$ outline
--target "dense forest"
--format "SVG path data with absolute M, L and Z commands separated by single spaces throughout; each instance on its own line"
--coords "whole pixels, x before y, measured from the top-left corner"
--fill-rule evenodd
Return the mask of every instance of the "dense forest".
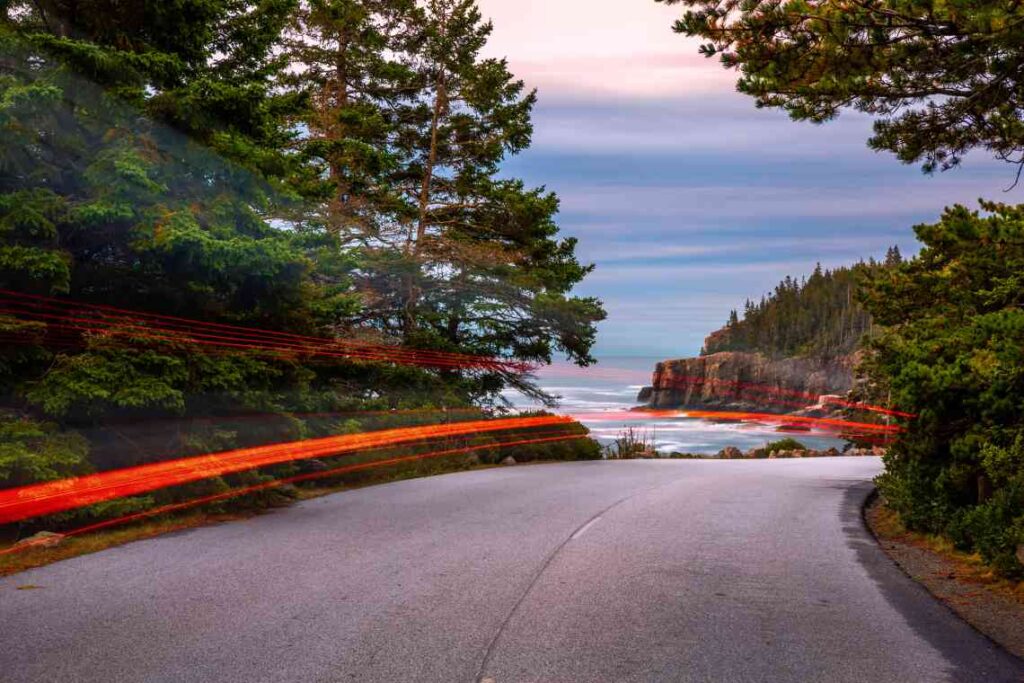
M 471 0 L 183 0 L 172 3 L 149 0 L 6 0 L 0 8 L 0 329 L 0 487 L 233 447 L 429 420 L 429 409 L 500 410 L 502 390 L 510 386 L 544 399 L 528 371 L 560 354 L 587 366 L 597 322 L 605 316 L 599 301 L 569 293 L 592 269 L 576 260 L 573 240 L 558 237 L 556 195 L 499 174 L 503 160 L 529 147 L 534 97 L 500 60 L 480 57 L 491 30 Z M 103 314 L 87 306 L 108 306 L 247 332 L 246 340 L 284 334 L 409 349 L 436 359 L 448 354 L 498 359 L 496 364 L 415 366 L 326 355 L 261 352 L 245 343 L 226 350 L 129 327 L 96 329 Z M 30 296 L 57 297 L 83 308 L 56 321 L 48 301 Z M 265 473 L 235 475 L 235 484 L 261 478 Z M 216 490 L 227 484 L 217 479 L 199 487 Z M 119 502 L 122 510 L 154 501 Z
M 899 265 L 903 261 L 898 247 L 891 247 L 881 264 L 873 259 L 848 267 L 824 270 L 818 265 L 810 276 L 798 280 L 788 276 L 758 302 L 747 300 L 742 317 L 733 309 L 725 327 L 709 336 L 702 353 L 709 354 L 726 351 L 758 352 L 774 357 L 805 356 L 831 358 L 852 353 L 873 329 L 872 319 L 861 303 L 857 291 L 858 285 L 877 271 Z

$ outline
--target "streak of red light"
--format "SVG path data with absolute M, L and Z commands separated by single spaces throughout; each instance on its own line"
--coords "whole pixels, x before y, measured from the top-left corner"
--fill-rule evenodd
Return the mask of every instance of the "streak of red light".
M 220 501 L 289 484 L 341 475 L 373 468 L 470 452 L 487 448 L 504 448 L 545 443 L 560 442 L 585 438 L 584 434 L 579 434 L 517 440 L 513 441 L 481 444 L 365 463 L 352 464 L 319 472 L 297 475 L 177 503 L 171 504 L 97 523 L 66 532 L 63 536 L 74 536 L 163 514 L 201 505 Z M 0 550 L 0 556 L 17 552 L 45 543 L 47 539 L 39 540 Z
M 520 372 L 532 369 L 530 364 L 447 352 L 417 350 L 360 342 L 315 337 L 221 323 L 213 323 L 94 304 L 87 304 L 0 289 L 0 298 L 8 299 L 4 303 L 7 313 L 24 319 L 63 322 L 64 330 L 58 333 L 67 336 L 69 330 L 96 332 L 115 330 L 163 341 L 206 344 L 230 348 L 266 350 L 307 355 L 330 356 L 441 367 L 476 367 Z M 100 319 L 79 317 L 83 312 L 98 315 Z M 78 315 L 69 314 L 68 308 Z
M 224 475 L 292 461 L 345 454 L 376 447 L 405 444 L 426 439 L 572 424 L 572 418 L 557 416 L 484 420 L 383 430 L 232 450 L 225 452 L 159 462 L 68 479 L 25 486 L 0 491 L 0 525 L 42 515 L 51 514 L 105 501 Z
M 886 425 L 843 420 L 832 418 L 820 418 L 738 411 L 663 410 L 623 410 L 572 414 L 572 418 L 579 421 L 628 421 L 648 419 L 683 418 L 775 423 L 785 425 L 803 425 L 829 431 L 839 431 L 850 432 L 861 431 L 893 434 L 901 432 L 902 428 L 896 425 Z
M 762 399 L 771 402 L 796 406 L 811 407 L 821 401 L 859 410 L 906 418 L 916 418 L 914 414 L 864 403 L 847 401 L 837 397 L 825 396 L 763 384 L 717 379 L 711 379 L 699 376 L 673 376 L 671 381 L 659 383 L 659 388 L 676 388 L 680 386 L 693 386 L 730 387 L 741 393 L 745 392 L 788 396 L 802 399 L 811 402 L 807 405 L 778 400 Z

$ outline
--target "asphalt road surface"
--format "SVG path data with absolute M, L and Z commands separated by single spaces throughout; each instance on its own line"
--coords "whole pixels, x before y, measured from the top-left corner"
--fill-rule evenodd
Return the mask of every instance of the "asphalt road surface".
M 638 461 L 540 465 L 469 472 L 391 484 L 328 496 L 259 517 L 147 540 L 0 580 L 0 680 L 63 682 L 462 681 L 633 681 L 991 683 L 1024 681 L 1024 666 L 967 626 L 904 575 L 878 548 L 861 523 L 860 507 L 881 464 L 873 458 L 758 461 Z

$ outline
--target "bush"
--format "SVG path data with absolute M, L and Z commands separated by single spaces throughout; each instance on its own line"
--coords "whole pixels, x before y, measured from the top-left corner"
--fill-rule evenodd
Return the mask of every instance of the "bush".
M 620 433 L 613 443 L 605 447 L 605 454 L 608 459 L 633 459 L 639 457 L 643 454 L 656 452 L 656 447 L 649 434 L 634 427 L 628 427 Z
M 914 259 L 870 280 L 863 293 L 867 308 L 883 327 L 883 334 L 871 342 L 861 370 L 869 399 L 915 414 L 884 457 L 885 473 L 876 480 L 881 492 L 909 529 L 949 536 L 960 549 L 978 553 L 1004 576 L 1024 576 L 1015 550 L 1024 540 L 1024 310 L 1021 306 L 1024 265 L 1024 208 L 984 203 L 985 217 L 959 206 L 947 210 L 938 224 L 918 226 L 915 230 L 925 249 Z
M 803 450 L 807 450 L 806 446 L 800 442 L 790 437 L 788 437 L 766 444 L 763 450 L 768 454 L 780 451 Z

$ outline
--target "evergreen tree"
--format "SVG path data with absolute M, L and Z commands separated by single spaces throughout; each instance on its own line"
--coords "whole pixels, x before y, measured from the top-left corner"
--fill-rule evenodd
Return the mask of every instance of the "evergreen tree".
M 783 108 L 795 119 L 819 122 L 832 119 L 847 106 L 878 117 L 870 144 L 875 149 L 892 151 L 906 164 L 923 160 L 925 171 L 955 167 L 970 149 L 982 148 L 1024 169 L 1024 136 L 1021 67 L 1024 62 L 1024 6 L 997 0 L 946 3 L 875 0 L 851 3 L 832 0 L 656 0 L 688 7 L 675 31 L 706 40 L 700 51 L 708 57 L 719 56 L 724 67 L 741 71 L 737 89 L 756 98 L 758 106 Z
M 925 246 L 919 256 L 890 269 L 876 272 L 863 292 L 866 307 L 885 330 L 870 346 L 863 370 L 868 397 L 916 414 L 885 456 L 886 472 L 879 480 L 881 491 L 911 529 L 949 535 L 964 550 L 976 551 L 1007 575 L 1024 575 L 1018 549 L 1024 544 L 1024 274 L 1024 209 L 985 202 L 983 216 L 959 206 L 948 209 L 937 224 L 918 226 L 914 231 Z
M 7 2 L 0 34 L 0 153 L 5 171 L 0 177 L 0 287 L 175 315 L 310 333 L 327 332 L 354 310 L 350 294 L 323 286 L 320 275 L 342 266 L 314 258 L 338 248 L 326 234 L 278 228 L 270 221 L 295 199 L 293 177 L 298 165 L 286 152 L 291 136 L 285 115 L 301 104 L 297 97 L 272 93 L 274 75 L 285 65 L 275 56 L 275 44 L 292 5 L 276 0 L 247 4 L 224 0 L 190 0 L 175 4 L 139 2 Z M 192 348 L 116 336 L 83 334 L 75 347 L 53 353 L 48 326 L 2 317 L 0 321 L 12 342 L 0 356 L 0 428 L 21 435 L 23 443 L 55 443 L 46 419 L 91 433 L 90 464 L 100 468 L 205 448 L 200 438 L 169 429 L 157 450 L 96 427 L 118 418 L 189 416 L 244 409 L 283 412 L 316 400 L 310 390 L 327 379 L 294 362 L 245 354 L 209 355 Z M 10 469 L 49 477 L 76 471 L 84 457 L 75 440 L 62 444 L 78 457 L 55 457 L 50 469 L 7 464 Z M 19 459 L 32 448 L 15 449 L 6 455 Z
M 801 355 L 830 358 L 849 354 L 859 348 L 864 338 L 872 329 L 871 317 L 857 299 L 856 292 L 861 281 L 873 273 L 896 267 L 902 260 L 897 247 L 888 250 L 885 264 L 879 264 L 873 261 L 831 271 L 825 270 L 818 263 L 810 276 L 799 280 L 787 275 L 769 295 L 756 304 L 748 300 L 745 305 L 743 318 L 739 319 L 735 311 L 731 312 L 726 327 L 728 334 L 716 334 L 709 337 L 703 350 L 705 354 L 727 351 L 759 352 L 774 357 Z
M 498 176 L 501 161 L 529 146 L 532 127 L 529 117 L 536 98 L 511 76 L 504 61 L 479 57 L 492 29 L 471 0 L 435 0 L 423 4 L 338 0 L 306 3 L 300 13 L 301 40 L 293 40 L 293 53 L 302 66 L 293 81 L 325 94 L 315 99 L 305 148 L 327 166 L 323 220 L 358 248 L 357 287 L 363 296 L 365 321 L 383 335 L 417 347 L 548 363 L 556 348 L 582 364 L 590 363 L 596 323 L 604 314 L 596 300 L 570 297 L 569 292 L 591 269 L 575 261 L 573 240 L 558 240 L 554 218 L 558 205 L 556 196 Z M 518 373 L 447 373 L 441 379 L 472 397 L 490 401 L 508 382 L 537 397 L 540 393 Z
M 308 203 L 309 219 L 322 223 L 349 245 L 365 245 L 394 224 L 404 208 L 395 173 L 406 161 L 395 141 L 414 114 L 417 75 L 408 62 L 421 32 L 422 15 L 413 0 L 301 0 L 289 26 L 286 43 L 291 69 L 280 78 L 287 88 L 308 98 L 310 106 L 297 117 L 297 123 L 306 129 L 298 144 L 303 159 L 311 165 L 320 183 L 312 195 L 321 201 Z

